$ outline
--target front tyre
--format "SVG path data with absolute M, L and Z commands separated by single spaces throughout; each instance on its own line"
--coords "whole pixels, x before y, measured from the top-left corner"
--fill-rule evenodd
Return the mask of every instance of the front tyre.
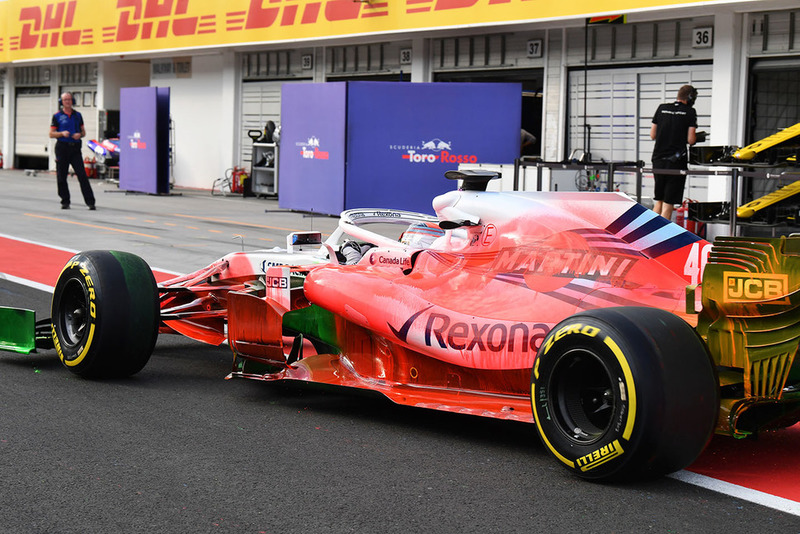
M 89 251 L 77 254 L 66 264 L 59 277 L 54 291 L 51 309 L 53 341 L 60 360 L 72 372 L 88 378 L 131 376 L 141 370 L 150 358 L 158 334 L 159 316 L 158 289 L 151 269 L 140 257 L 129 253 L 113 251 Z
M 607 481 L 652 478 L 684 468 L 693 462 L 707 444 L 715 425 L 719 408 L 718 385 L 714 366 L 702 340 L 686 322 L 671 313 L 655 308 L 621 307 L 581 312 L 559 323 L 544 340 L 534 365 L 531 388 L 533 412 L 540 435 L 546 446 L 559 461 L 582 478 Z

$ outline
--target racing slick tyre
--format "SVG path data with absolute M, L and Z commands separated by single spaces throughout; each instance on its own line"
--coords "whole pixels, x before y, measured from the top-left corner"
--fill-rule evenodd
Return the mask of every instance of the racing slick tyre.
M 603 481 L 614 481 L 652 478 L 682 469 L 692 463 L 708 443 L 718 417 L 719 397 L 716 369 L 703 341 L 684 320 L 664 310 L 640 307 L 618 307 L 581 312 L 557 324 L 544 339 L 534 364 L 531 382 L 532 407 L 537 428 L 544 444 L 559 461 L 582 478 Z
M 51 308 L 53 341 L 60 360 L 71 371 L 86 378 L 123 377 L 135 374 L 145 366 L 150 357 L 157 337 L 160 318 L 158 292 L 153 273 L 145 261 L 133 254 L 114 251 L 90 251 L 77 254 L 66 264 L 59 277 L 54 291 Z

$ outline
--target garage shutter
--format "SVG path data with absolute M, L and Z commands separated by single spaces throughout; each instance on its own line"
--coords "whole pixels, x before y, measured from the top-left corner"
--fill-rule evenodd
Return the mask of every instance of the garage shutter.
M 751 72 L 750 110 L 747 133 L 745 137 L 746 144 L 759 140 L 800 122 L 800 94 L 797 89 L 800 82 L 800 57 L 761 59 L 754 63 Z M 753 178 L 750 184 L 750 190 L 745 192 L 745 201 L 759 197 L 791 183 L 797 176 L 789 175 L 777 180 L 773 179 Z
M 773 134 L 778 131 L 800 122 L 800 94 L 797 89 L 800 82 L 800 57 L 789 59 L 780 59 L 760 60 L 754 63 L 751 76 L 752 84 L 752 111 L 750 118 L 748 137 L 745 141 L 749 143 Z
M 1 151 L 4 141 L 4 119 L 3 121 L 4 113 L 5 97 L 4 93 L 0 90 L 0 149 Z
M 569 151 L 577 149 L 590 151 L 594 160 L 634 160 L 637 152 L 636 134 L 637 102 L 637 75 L 635 71 L 619 69 L 612 71 L 589 71 L 588 76 L 588 85 L 584 88 L 584 72 L 570 74 L 570 85 Z M 586 123 L 590 127 L 588 143 L 584 143 L 584 108 L 587 118 Z
M 660 103 L 674 101 L 678 89 L 685 84 L 692 84 L 698 89 L 699 95 L 695 106 L 698 116 L 698 130 L 710 131 L 712 67 L 707 65 L 672 67 L 599 69 L 588 71 L 588 85 L 585 90 L 586 121 L 590 126 L 590 150 L 594 161 L 634 161 L 643 160 L 649 167 L 653 146 L 649 134 L 653 115 Z M 567 155 L 574 149 L 584 150 L 584 70 L 577 70 L 570 73 L 569 79 L 570 95 L 569 105 Z M 635 178 L 631 175 L 619 175 L 616 179 L 622 191 L 635 194 Z M 643 197 L 652 196 L 652 179 L 643 179 Z
M 284 83 L 303 83 L 299 81 L 262 81 L 258 82 L 244 82 L 242 88 L 242 112 L 239 130 L 240 134 L 239 143 L 240 164 L 243 164 L 246 168 L 250 167 L 252 147 L 252 142 L 248 135 L 248 130 L 259 130 L 263 132 L 264 126 L 268 120 L 272 120 L 276 125 L 280 125 L 281 88 Z
M 48 134 L 52 116 L 55 111 L 51 109 L 49 95 L 49 88 L 36 87 L 38 88 L 18 88 L 16 94 L 16 119 L 15 124 L 16 154 L 23 156 L 47 157 L 49 140 Z

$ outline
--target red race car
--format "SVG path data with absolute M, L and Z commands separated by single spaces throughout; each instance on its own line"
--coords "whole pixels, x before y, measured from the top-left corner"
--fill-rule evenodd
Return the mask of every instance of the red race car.
M 159 332 L 178 333 L 213 344 L 229 343 L 234 356 L 231 376 L 268 381 L 293 380 L 374 390 L 399 404 L 534 423 L 547 449 L 565 466 L 586 479 L 619 480 L 657 476 L 688 466 L 704 448 L 714 430 L 740 438 L 800 421 L 800 363 L 794 361 L 800 337 L 800 237 L 773 239 L 719 238 L 714 246 L 618 193 L 485 192 L 487 181 L 497 175 L 479 171 L 451 171 L 446 176 L 463 181 L 461 189 L 434 198 L 435 217 L 392 210 L 354 210 L 342 213 L 339 230 L 323 245 L 317 233 L 291 233 L 287 250 L 233 253 L 196 272 L 157 286 L 146 262 L 129 253 L 98 251 L 77 254 L 62 271 L 53 296 L 52 319 L 39 323 L 39 345 L 51 338 L 60 359 L 71 371 L 90 377 L 131 375 L 144 368 Z M 31 350 L 33 333 L 27 343 L 16 343 L 19 351 Z M 32 323 L 17 330 L 33 331 Z

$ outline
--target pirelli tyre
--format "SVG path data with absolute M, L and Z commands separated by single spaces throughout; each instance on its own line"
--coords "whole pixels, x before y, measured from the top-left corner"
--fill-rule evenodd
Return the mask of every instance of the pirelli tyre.
M 668 312 L 655 308 L 621 307 L 581 312 L 559 323 L 544 339 L 534 364 L 531 387 L 533 412 L 541 439 L 552 454 L 565 466 L 582 478 L 609 481 L 653 478 L 681 469 L 692 463 L 708 443 L 718 417 L 719 397 L 716 370 L 703 341 L 684 320 Z
M 51 307 L 53 340 L 59 358 L 69 370 L 79 375 L 90 378 L 131 376 L 141 370 L 150 358 L 158 334 L 159 318 L 158 290 L 151 270 L 144 260 L 133 254 L 114 251 L 89 251 L 77 254 L 64 267 L 55 286 Z

